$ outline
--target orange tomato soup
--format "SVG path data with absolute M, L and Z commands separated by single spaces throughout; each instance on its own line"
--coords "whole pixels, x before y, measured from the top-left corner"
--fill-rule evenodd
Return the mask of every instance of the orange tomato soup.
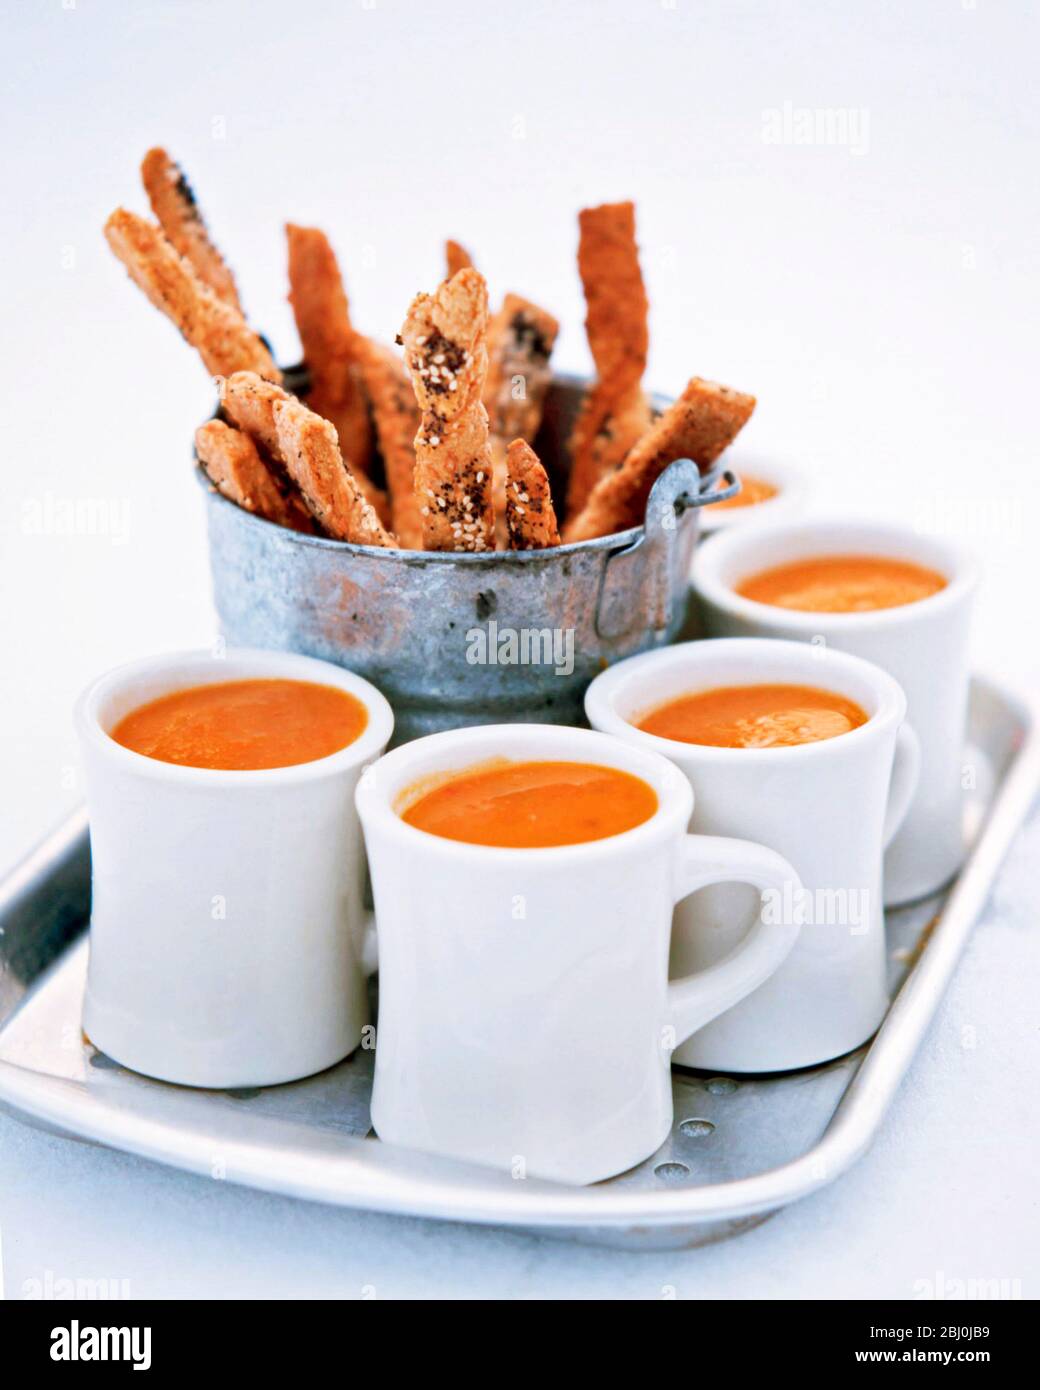
M 406 823 L 433 835 L 466 843 L 508 848 L 538 848 L 578 844 L 617 835 L 649 820 L 659 807 L 656 793 L 644 780 L 612 767 L 564 761 L 502 762 L 472 768 L 421 792 L 400 814 Z
M 635 727 L 659 737 L 692 744 L 731 748 L 770 748 L 797 745 L 837 737 L 867 722 L 868 716 L 857 703 L 830 691 L 803 685 L 764 684 L 760 685 L 721 687 L 684 695 L 669 701 L 640 718 Z
M 735 592 L 756 601 L 788 609 L 817 612 L 860 612 L 903 606 L 927 597 L 946 587 L 947 580 L 936 571 L 911 562 L 873 555 L 840 555 L 808 558 L 765 570 L 739 584 Z
M 352 744 L 369 722 L 366 705 L 342 689 L 316 683 L 277 678 L 240 680 L 189 687 L 148 702 L 126 715 L 111 732 L 111 738 L 129 749 L 156 760 L 190 767 L 230 770 L 257 770 L 282 767 L 319 760 Z
M 716 509 L 732 509 L 752 506 L 775 497 L 778 493 L 777 487 L 761 479 L 745 474 L 738 474 L 742 489 L 738 494 L 714 505 Z M 720 487 L 725 486 L 720 482 Z

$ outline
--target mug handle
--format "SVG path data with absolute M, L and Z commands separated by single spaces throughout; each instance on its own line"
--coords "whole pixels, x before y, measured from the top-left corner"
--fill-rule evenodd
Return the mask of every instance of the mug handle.
M 904 722 L 897 732 L 891 777 L 882 839 L 883 847 L 887 848 L 902 824 L 909 810 L 919 779 L 921 757 L 919 741 L 912 727 Z
M 671 1020 L 676 1032 L 676 1046 L 752 992 L 779 968 L 799 935 L 800 927 L 792 922 L 766 923 L 760 915 L 745 937 L 725 958 L 694 974 L 668 983 Z M 743 882 L 762 890 L 783 891 L 788 883 L 796 894 L 801 888 L 800 878 L 790 863 L 779 854 L 755 842 L 734 838 L 687 834 L 680 848 L 675 899 L 676 904 L 696 890 L 713 884 Z

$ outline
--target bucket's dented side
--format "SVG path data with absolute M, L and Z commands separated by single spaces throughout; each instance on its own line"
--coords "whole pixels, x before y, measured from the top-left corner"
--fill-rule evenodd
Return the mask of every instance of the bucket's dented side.
M 688 460 L 667 468 L 651 492 L 644 526 L 615 536 L 544 551 L 462 555 L 380 550 L 302 535 L 250 515 L 211 490 L 206 493 L 215 605 L 228 644 L 290 650 L 334 661 L 372 680 L 390 700 L 396 715 L 395 743 L 460 725 L 494 722 L 581 723 L 583 693 L 593 677 L 611 662 L 674 639 L 687 617 L 689 566 L 697 534 L 697 508 L 713 484 Z M 554 388 L 572 398 L 557 405 L 570 405 L 583 388 L 566 382 Z

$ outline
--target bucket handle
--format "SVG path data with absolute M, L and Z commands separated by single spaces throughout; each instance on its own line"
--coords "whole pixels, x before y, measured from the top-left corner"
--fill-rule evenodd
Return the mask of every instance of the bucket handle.
M 651 630 L 655 641 L 661 641 L 671 623 L 673 582 L 680 531 L 678 523 L 684 512 L 736 494 L 740 484 L 729 469 L 720 473 L 727 486 L 719 492 L 711 491 L 721 475 L 717 468 L 703 475 L 694 461 L 682 458 L 671 463 L 656 480 L 648 497 L 641 531 L 634 541 L 610 555 L 605 564 L 596 613 L 596 633 L 607 642 L 622 637 L 638 625 Z
M 698 507 L 726 501 L 739 494 L 743 487 L 739 478 L 731 469 L 715 466 L 701 477 L 699 491 L 696 497 L 685 499 L 685 505 Z M 724 486 L 720 487 L 714 486 L 721 480 Z

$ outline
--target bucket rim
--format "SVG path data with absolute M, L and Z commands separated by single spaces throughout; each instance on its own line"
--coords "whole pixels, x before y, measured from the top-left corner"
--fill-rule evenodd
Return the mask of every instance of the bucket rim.
M 402 560 L 413 565 L 444 564 L 462 564 L 474 567 L 503 564 L 516 566 L 550 564 L 561 558 L 594 552 L 623 550 L 638 544 L 645 535 L 645 524 L 587 540 L 565 543 L 539 550 L 499 550 L 480 552 L 419 550 L 401 547 L 368 546 L 290 529 L 247 510 L 224 496 L 209 479 L 194 452 L 196 480 L 206 494 L 209 502 L 231 508 L 245 524 L 275 531 L 290 545 L 330 550 L 335 553 L 372 557 L 399 564 Z M 698 499 L 691 499 L 688 510 L 694 510 L 720 499 L 709 495 L 712 484 L 719 476 L 718 465 L 701 473 Z M 585 391 L 593 384 L 591 378 L 579 374 L 560 372 L 553 374 L 552 385 Z M 664 410 L 675 401 L 673 396 L 649 390 L 646 395 L 655 409 Z M 302 363 L 282 369 L 286 382 L 306 381 L 306 367 Z M 663 470 L 661 478 L 672 468 L 686 461 L 678 459 Z M 209 418 L 219 418 L 219 411 Z
M 499 550 L 480 552 L 446 551 L 428 551 L 396 547 L 369 546 L 293 530 L 245 509 L 221 494 L 198 464 L 195 469 L 196 480 L 211 503 L 229 508 L 246 524 L 277 532 L 289 544 L 329 550 L 339 554 L 364 555 L 398 563 L 403 560 L 415 563 L 459 563 L 481 566 L 489 563 L 530 564 L 546 563 L 557 557 L 599 550 L 626 548 L 642 537 L 645 529 L 642 525 L 606 536 L 549 547 L 541 550 Z

